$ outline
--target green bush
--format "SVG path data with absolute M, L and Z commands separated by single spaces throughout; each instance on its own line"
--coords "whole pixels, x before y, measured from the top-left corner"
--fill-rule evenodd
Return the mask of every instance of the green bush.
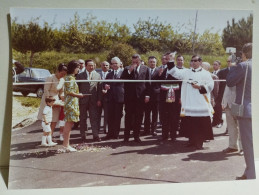
M 37 108 L 40 106 L 41 99 L 40 98 L 32 97 L 15 97 L 16 100 L 20 102 L 22 106 L 28 107 L 32 107 Z
M 107 61 L 110 62 L 111 62 L 111 59 L 116 56 L 123 62 L 124 67 L 131 64 L 131 59 L 132 55 L 136 53 L 136 52 L 133 48 L 133 47 L 127 44 L 117 44 L 116 46 L 115 44 L 107 56 Z

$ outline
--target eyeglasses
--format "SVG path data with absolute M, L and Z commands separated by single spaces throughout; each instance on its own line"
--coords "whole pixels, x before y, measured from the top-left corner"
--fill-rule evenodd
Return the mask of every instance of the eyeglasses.
M 104 65 L 102 66 L 108 67 L 110 65 Z
M 226 62 L 230 62 L 232 61 L 228 61 Z
M 191 62 L 198 62 L 200 60 L 191 60 Z

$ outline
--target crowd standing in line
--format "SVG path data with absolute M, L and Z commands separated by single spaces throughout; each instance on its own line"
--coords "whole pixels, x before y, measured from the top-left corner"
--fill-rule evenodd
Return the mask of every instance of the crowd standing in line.
M 102 140 L 119 139 L 121 128 L 121 120 L 125 112 L 125 127 L 123 137 L 123 142 L 129 142 L 132 130 L 135 143 L 141 143 L 140 135 L 148 135 L 157 136 L 158 120 L 162 125 L 162 134 L 159 140 L 163 142 L 169 139 L 173 142 L 181 135 L 189 139 L 186 146 L 197 150 L 201 150 L 205 141 L 214 140 L 212 127 L 221 127 L 223 123 L 222 116 L 222 106 L 226 112 L 227 126 L 229 133 L 229 146 L 221 152 L 227 153 L 238 152 L 244 155 L 247 168 L 243 175 L 236 179 L 250 179 L 255 178 L 251 120 L 251 92 L 252 44 L 244 44 L 242 56 L 243 62 L 236 65 L 232 55 L 227 58 L 227 68 L 220 70 L 221 62 L 216 60 L 213 64 L 214 72 L 209 72 L 210 64 L 202 61 L 200 55 L 192 55 L 189 68 L 184 68 L 184 57 L 180 55 L 175 57 L 175 53 L 167 53 L 162 56 L 162 65 L 157 67 L 157 59 L 153 56 L 148 57 L 148 66 L 145 65 L 139 54 L 133 54 L 132 59 L 132 64 L 123 68 L 123 64 L 118 57 L 112 58 L 110 64 L 106 60 L 101 63 L 102 73 L 95 71 L 96 65 L 94 61 L 90 59 L 85 60 L 80 59 L 71 61 L 68 65 L 60 64 L 56 73 L 46 80 L 52 84 L 46 83 L 38 117 L 46 124 L 50 118 L 42 111 L 45 106 L 52 109 L 51 123 L 50 127 L 52 134 L 64 106 L 65 121 L 63 145 L 70 153 L 77 150 L 69 145 L 71 128 L 80 125 L 80 134 L 82 142 L 86 142 L 88 112 L 94 141 L 98 143 Z M 231 112 L 231 103 L 235 100 L 239 105 L 242 99 L 241 95 L 244 88 L 244 117 L 234 117 Z M 106 137 L 99 138 L 100 124 L 102 112 L 104 113 L 104 122 L 103 126 Z M 147 80 L 144 82 L 107 82 L 107 80 L 129 80 Z M 44 137 L 41 145 L 48 146 L 53 146 L 54 142 Z M 144 119 L 144 130 L 142 134 L 140 132 L 143 119 Z M 148 82 L 151 80 L 164 80 L 164 82 Z M 218 82 L 217 79 L 226 79 L 227 82 Z M 43 136 L 50 136 L 44 132 Z M 91 80 L 101 80 L 98 82 Z M 64 81 L 63 78 L 67 74 Z M 53 97 L 53 101 L 49 100 Z

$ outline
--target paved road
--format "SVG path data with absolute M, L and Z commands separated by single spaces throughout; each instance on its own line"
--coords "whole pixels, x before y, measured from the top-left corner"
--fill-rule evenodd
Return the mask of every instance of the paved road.
M 234 180 L 235 177 L 242 174 L 244 167 L 244 158 L 236 153 L 230 154 L 224 154 L 220 152 L 228 146 L 228 136 L 223 134 L 226 128 L 224 124 L 222 128 L 213 128 L 215 141 L 205 142 L 205 150 L 196 150 L 182 146 L 188 140 L 185 138 L 177 138 L 176 142 L 167 141 L 162 143 L 157 140 L 161 134 L 161 129 L 159 129 L 159 136 L 155 137 L 149 136 L 141 137 L 143 143 L 136 143 L 132 141 L 127 144 L 121 143 L 122 139 L 116 140 L 103 141 L 99 143 L 92 142 L 92 135 L 87 135 L 88 143 L 79 145 L 80 141 L 79 130 L 72 130 L 71 143 L 74 147 L 81 147 L 80 151 L 73 153 L 63 153 L 61 143 L 54 147 L 49 148 L 39 147 L 42 132 L 39 120 L 30 126 L 13 132 L 12 137 L 10 161 L 9 188 L 13 189 L 24 188 L 48 188 L 71 187 L 96 186 L 129 185 L 127 184 L 148 184 L 211 181 L 223 181 Z M 54 137 L 58 135 L 58 132 L 54 132 Z M 101 132 L 100 137 L 106 136 Z M 120 133 L 122 138 L 123 132 Z

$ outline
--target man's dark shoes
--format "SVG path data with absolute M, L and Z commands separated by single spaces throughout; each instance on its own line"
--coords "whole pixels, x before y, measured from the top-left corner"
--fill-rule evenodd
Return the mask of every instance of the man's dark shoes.
M 246 180 L 248 178 L 244 175 L 243 175 L 239 177 L 236 177 L 236 180 Z
M 225 149 L 221 152 L 227 153 L 231 153 L 239 151 L 237 150 L 239 149 L 229 148 L 229 147 Z
M 147 131 L 143 131 L 145 132 L 141 133 L 141 136 L 146 136 L 150 134 L 151 133 Z
M 157 133 L 155 132 L 151 132 L 152 137 L 153 136 L 157 136 Z
M 134 141 L 138 143 L 141 143 L 142 141 L 141 142 L 140 138 L 134 138 Z
M 196 146 L 192 143 L 188 142 L 187 145 L 186 143 L 184 147 L 192 147 Z
M 129 138 L 124 138 L 123 142 L 125 143 L 129 142 Z
M 93 141 L 98 142 L 102 141 L 101 140 L 99 137 L 95 137 L 94 139 L 93 137 Z
M 109 140 L 113 138 L 111 137 L 113 136 L 107 135 L 102 139 L 107 140 Z

